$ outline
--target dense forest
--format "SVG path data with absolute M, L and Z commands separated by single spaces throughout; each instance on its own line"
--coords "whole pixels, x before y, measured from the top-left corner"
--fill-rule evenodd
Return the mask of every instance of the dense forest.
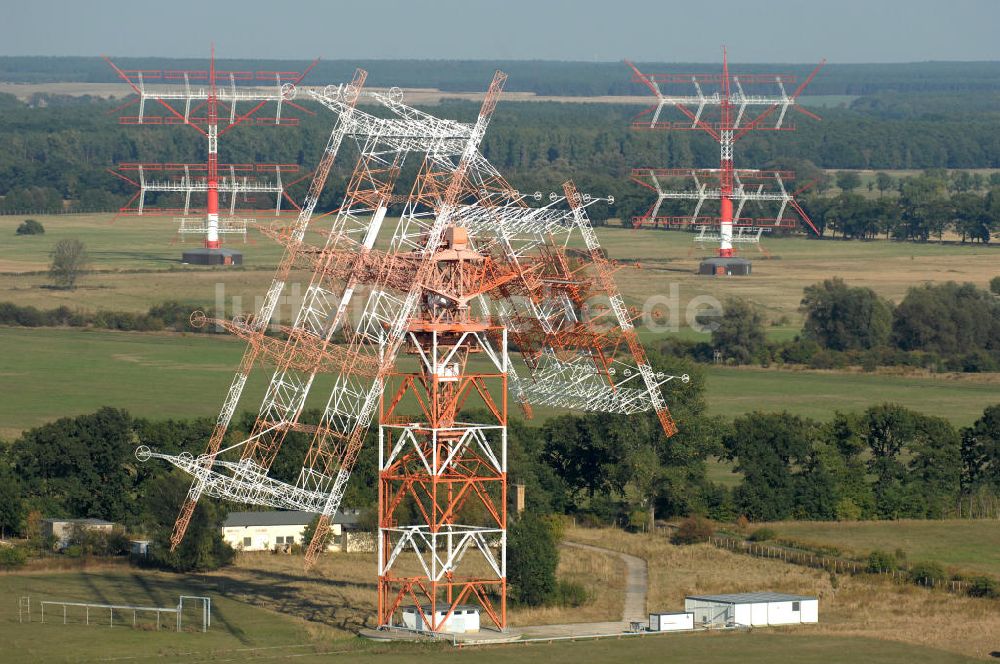
M 794 132 L 762 132 L 747 137 L 736 147 L 738 164 L 797 169 L 801 182 L 823 177 L 823 169 L 975 169 L 1000 167 L 1000 135 L 995 131 L 1000 115 L 1000 90 L 958 94 L 882 92 L 856 99 L 848 106 L 822 109 L 823 121 L 802 120 Z M 118 101 L 36 95 L 28 104 L 0 94 L 0 198 L 0 207 L 5 213 L 59 211 L 68 207 L 85 211 L 114 210 L 133 193 L 131 186 L 106 171 L 122 162 L 197 162 L 204 159 L 204 143 L 196 132 L 179 127 L 140 127 L 119 125 L 113 112 Z M 512 102 L 501 104 L 482 146 L 485 154 L 523 191 L 554 191 L 566 178 L 574 178 L 583 190 L 618 198 L 616 208 L 600 212 L 625 219 L 643 213 L 650 202 L 649 192 L 628 180 L 632 166 L 709 167 L 717 165 L 717 146 L 706 137 L 694 132 L 656 133 L 630 130 L 629 123 L 639 107 L 605 104 Z M 300 127 L 236 129 L 221 142 L 221 161 L 231 163 L 263 162 L 297 164 L 305 173 L 315 164 L 332 122 L 328 111 L 315 107 L 316 115 L 303 114 Z M 853 199 L 840 202 L 831 228 L 849 237 L 867 237 L 882 231 L 902 238 L 927 239 L 935 228 L 899 233 L 868 222 L 861 228 L 843 222 L 846 209 L 855 216 L 873 217 L 897 214 L 892 210 L 858 210 L 869 202 Z M 890 189 L 900 203 L 913 200 L 927 214 L 942 216 L 933 206 L 923 205 L 928 186 L 934 199 L 961 193 L 983 197 L 996 183 L 986 178 L 974 186 L 953 187 L 945 180 L 936 184 L 923 181 L 905 191 L 900 180 Z M 471 121 L 478 108 L 475 103 L 451 100 L 433 108 L 433 113 Z M 352 157 L 347 153 L 334 171 L 335 182 L 344 178 Z M 329 186 L 322 207 L 335 207 L 338 185 Z M 829 205 L 814 203 L 810 208 L 822 223 Z M 822 199 L 835 191 L 822 183 L 810 191 Z M 901 211 L 896 216 L 913 219 L 922 213 Z M 965 233 L 976 239 L 983 233 Z
M 526 485 L 527 509 L 538 514 L 568 514 L 603 522 L 631 523 L 642 528 L 651 518 L 699 514 L 724 522 L 743 516 L 751 520 L 940 518 L 959 516 L 960 501 L 971 496 L 997 496 L 1000 489 L 1000 405 L 989 407 L 972 426 L 958 430 L 944 419 L 890 404 L 876 404 L 861 412 L 838 413 L 826 424 L 785 413 L 749 413 L 729 422 L 704 414 L 704 372 L 695 365 L 654 354 L 652 360 L 658 368 L 689 371 L 693 382 L 668 396 L 681 430 L 667 443 L 654 416 L 563 415 L 533 427 L 514 420 L 507 439 L 510 482 Z M 62 419 L 26 432 L 12 444 L 0 446 L 0 523 L 7 532 L 23 532 L 31 511 L 51 516 L 97 517 L 141 528 L 152 489 L 172 470 L 165 463 L 137 463 L 133 453 L 139 442 L 168 453 L 199 452 L 212 430 L 212 419 L 152 421 L 134 418 L 124 411 L 106 407 L 92 414 Z M 370 508 L 376 503 L 377 446 L 371 431 L 343 501 L 346 507 Z M 289 434 L 270 473 L 277 479 L 294 483 L 310 440 L 303 434 Z M 738 477 L 735 486 L 711 481 L 706 469 L 717 460 L 731 464 Z M 236 419 L 232 436 L 243 436 L 254 425 L 251 413 Z M 306 413 L 304 420 L 313 421 L 319 413 Z

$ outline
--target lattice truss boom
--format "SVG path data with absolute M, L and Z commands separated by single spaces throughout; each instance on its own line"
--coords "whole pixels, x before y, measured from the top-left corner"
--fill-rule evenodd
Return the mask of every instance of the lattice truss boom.
M 655 193 L 657 198 L 644 216 L 632 218 L 635 226 L 694 228 L 701 232 L 696 240 L 719 239 L 720 203 L 724 196 L 721 184 L 722 174 L 719 169 L 665 169 L 637 168 L 632 170 L 632 180 Z M 799 210 L 796 196 L 809 186 L 790 192 L 789 187 L 796 175 L 789 171 L 768 171 L 752 169 L 733 169 L 732 188 L 727 197 L 733 202 L 732 225 L 738 235 L 734 235 L 733 242 L 752 242 L 759 239 L 762 234 L 778 230 L 789 230 L 799 227 L 799 219 L 787 214 Z M 688 208 L 689 213 L 677 214 L 680 207 Z M 801 216 L 802 220 L 811 226 L 808 216 Z
M 403 104 L 398 94 L 365 92 L 366 73 L 359 69 L 351 83 L 309 93 L 337 119 L 296 221 L 265 228 L 266 234 L 285 247 L 284 257 L 260 309 L 253 315 L 225 321 L 194 316 L 196 324 L 215 323 L 247 341 L 246 351 L 226 397 L 204 455 L 168 455 L 141 448 L 139 457 L 163 459 L 192 475 L 193 482 L 171 538 L 175 546 L 182 539 L 197 500 L 204 495 L 241 503 L 316 512 L 322 516 L 306 557 L 314 561 L 342 497 L 367 430 L 381 408 L 380 447 L 385 482 L 416 482 L 392 475 L 396 463 L 423 474 L 425 483 L 499 483 L 500 496 L 489 497 L 487 489 L 459 488 L 447 501 L 431 500 L 426 528 L 383 524 L 395 543 L 379 550 L 383 573 L 403 548 L 417 552 L 425 568 L 425 579 L 394 579 L 403 586 L 384 608 L 391 612 L 404 594 L 434 596 L 425 583 L 440 583 L 466 551 L 479 550 L 494 575 L 505 578 L 505 561 L 495 548 L 506 527 L 506 407 L 508 391 L 527 411 L 534 404 L 630 415 L 654 410 L 667 436 L 676 431 L 661 390 L 668 381 L 688 379 L 653 371 L 638 341 L 630 311 L 614 283 L 615 265 L 604 256 L 586 210 L 601 199 L 579 194 L 570 182 L 547 200 L 515 191 L 478 150 L 506 76 L 498 71 L 474 124 L 438 118 Z M 273 369 L 250 434 L 222 447 L 251 370 L 265 362 Z M 360 156 L 346 185 L 343 202 L 335 212 L 314 220 L 315 205 L 345 140 L 355 143 Z M 295 482 L 283 482 L 268 474 L 286 436 L 291 431 L 308 434 L 312 440 Z M 291 271 L 299 267 L 312 275 L 292 325 L 270 326 Z M 491 526 L 462 531 L 452 518 L 474 491 L 494 520 Z M 316 425 L 299 422 L 307 399 L 320 374 L 333 385 L 323 396 L 322 416 Z M 470 395 L 482 402 L 497 422 L 488 426 L 460 422 L 461 409 Z M 407 157 L 421 160 L 408 194 L 399 194 L 398 178 Z M 454 597 L 476 596 L 487 605 L 486 580 L 467 579 Z M 401 416 L 396 408 L 407 399 L 423 406 L 419 422 Z M 381 107 L 380 116 L 356 108 L 362 94 Z M 471 352 L 488 368 L 473 375 L 464 369 Z M 399 355 L 408 353 L 421 370 L 401 373 Z M 387 225 L 389 208 L 398 210 L 398 220 Z M 499 625 L 504 621 L 502 609 L 492 616 Z

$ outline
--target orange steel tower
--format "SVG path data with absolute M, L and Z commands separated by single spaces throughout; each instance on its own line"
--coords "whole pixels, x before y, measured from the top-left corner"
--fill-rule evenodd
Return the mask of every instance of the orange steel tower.
M 213 45 L 208 71 L 183 71 L 123 70 L 106 57 L 106 61 L 132 89 L 135 96 L 117 110 L 138 104 L 138 115 L 120 117 L 121 124 L 188 125 L 204 136 L 208 145 L 205 164 L 122 163 L 113 174 L 136 187 L 136 194 L 120 209 L 120 214 L 178 213 L 178 232 L 182 235 L 201 235 L 205 236 L 204 249 L 184 252 L 184 262 L 205 264 L 242 262 L 241 252 L 222 249 L 222 234 L 246 236 L 247 226 L 253 220 L 237 214 L 236 206 L 240 195 L 247 199 L 256 194 L 269 194 L 275 197 L 275 215 L 280 213 L 282 198 L 294 203 L 285 190 L 295 182 L 284 184 L 281 175 L 298 172 L 295 164 L 219 164 L 219 137 L 243 124 L 288 126 L 298 124 L 298 119 L 282 114 L 285 106 L 312 113 L 294 102 L 296 86 L 315 65 L 315 60 L 305 72 L 242 72 L 217 70 Z M 149 194 L 164 196 L 176 203 L 183 197 L 183 207 L 150 209 L 146 201 Z M 192 194 L 205 195 L 204 216 L 192 217 Z M 229 214 L 220 218 L 220 194 L 229 197 Z M 260 110 L 273 101 L 276 110 L 272 118 L 259 116 Z M 160 113 L 149 113 L 147 107 L 150 102 Z M 268 181 L 263 177 L 274 174 L 274 181 Z M 272 83 L 274 87 L 260 87 L 266 82 Z
M 701 232 L 696 241 L 702 242 L 714 240 L 719 242 L 718 257 L 703 262 L 699 272 L 707 274 L 749 274 L 750 262 L 735 256 L 734 243 L 757 244 L 763 232 L 797 226 L 795 220 L 783 216 L 790 206 L 814 232 L 818 232 L 805 212 L 785 185 L 794 176 L 789 172 L 740 170 L 734 167 L 734 146 L 737 141 L 752 131 L 794 129 L 784 122 L 789 107 L 814 119 L 820 119 L 797 103 L 797 99 L 822 67 L 822 62 L 788 95 L 785 86 L 797 82 L 794 76 L 757 74 L 730 74 L 725 47 L 721 74 L 645 74 L 632 63 L 625 61 L 633 72 L 633 81 L 645 85 L 658 99 L 657 103 L 641 113 L 633 120 L 632 127 L 636 129 L 703 131 L 720 144 L 720 164 L 718 169 L 633 169 L 632 179 L 657 193 L 657 199 L 646 214 L 633 220 L 634 226 L 652 225 L 697 227 Z M 658 213 L 666 201 L 695 201 L 694 213 L 684 216 L 662 216 Z M 745 203 L 780 206 L 774 218 L 744 216 Z M 664 189 L 664 185 L 672 180 L 690 178 L 695 186 L 685 190 Z M 718 217 L 702 216 L 703 204 L 709 200 L 718 201 Z M 762 86 L 776 87 L 778 94 L 767 95 L 750 92 Z M 693 87 L 694 94 L 679 95 L 671 91 L 680 85 Z M 679 112 L 679 120 L 664 119 L 664 111 L 671 108 Z M 715 117 L 708 118 L 705 110 L 715 108 Z
M 636 338 L 634 318 L 613 282 L 614 264 L 604 256 L 585 209 L 601 199 L 579 194 L 570 182 L 540 207 L 541 193 L 526 195 L 514 190 L 478 150 L 507 76 L 497 71 L 474 123 L 463 123 L 436 117 L 403 104 L 397 88 L 385 93 L 365 91 L 366 73 L 359 69 L 351 83 L 309 93 L 338 117 L 297 220 L 265 230 L 287 250 L 258 314 L 215 322 L 248 342 L 204 454 L 170 455 L 139 447 L 139 459 L 160 458 L 190 474 L 193 481 L 170 540 L 179 547 L 196 505 L 203 495 L 248 504 L 318 513 L 318 526 L 305 554 L 309 566 L 324 549 L 326 537 L 373 419 L 379 416 L 378 608 L 380 625 L 392 624 L 405 607 L 420 629 L 442 631 L 462 602 L 476 602 L 499 629 L 506 628 L 507 422 L 508 393 L 527 411 L 533 404 L 623 414 L 654 411 L 666 436 L 677 431 L 661 389 L 677 377 L 653 369 Z M 222 446 L 251 371 L 262 362 L 274 368 L 249 435 Z M 316 203 L 344 140 L 354 141 L 359 155 L 339 209 L 313 219 Z M 294 323 L 268 331 L 269 320 L 295 266 L 312 272 Z M 294 431 L 312 436 L 297 478 L 276 477 L 270 472 L 287 434 Z M 398 179 L 408 155 L 417 154 L 422 161 L 408 194 L 399 193 Z M 321 419 L 314 425 L 299 421 L 303 410 L 322 382 Z M 356 108 L 362 95 L 382 108 L 379 116 Z M 392 233 L 382 233 L 390 207 L 399 211 Z M 507 335 L 514 337 L 520 360 L 512 358 Z
M 389 624 L 403 602 L 411 602 L 414 626 L 439 631 L 462 604 L 474 598 L 496 625 L 506 625 L 506 596 L 505 549 L 495 550 L 490 541 L 503 538 L 507 523 L 506 446 L 507 405 L 507 330 L 473 311 L 472 302 L 518 277 L 470 248 L 467 229 L 454 225 L 445 230 L 445 240 L 432 259 L 434 266 L 419 312 L 407 325 L 404 352 L 414 357 L 416 368 L 392 374 L 382 400 L 379 434 L 379 474 L 378 608 L 379 624 Z M 401 572 L 396 569 L 402 551 L 416 551 L 419 564 Z M 462 421 L 461 412 L 472 404 L 479 406 L 480 422 Z M 468 553 L 480 559 L 474 568 L 460 564 Z M 416 416 L 405 412 L 406 399 L 416 408 Z M 470 367 L 470 358 L 481 358 L 478 369 Z

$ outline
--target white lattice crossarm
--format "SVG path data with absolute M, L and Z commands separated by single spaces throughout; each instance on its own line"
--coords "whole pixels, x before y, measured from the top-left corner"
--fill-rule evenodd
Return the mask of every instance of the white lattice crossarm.
M 656 192 L 657 198 L 649 212 L 638 221 L 642 223 L 665 224 L 671 226 L 719 226 L 719 218 L 701 215 L 703 207 L 707 201 L 718 202 L 727 197 L 734 204 L 733 227 L 751 229 L 732 238 L 733 243 L 749 243 L 759 241 L 758 229 L 774 229 L 794 226 L 797 222 L 784 216 L 789 207 L 796 208 L 794 195 L 785 186 L 794 174 L 778 171 L 763 171 L 751 169 L 736 169 L 733 173 L 733 185 L 731 193 L 725 195 L 718 183 L 721 173 L 720 169 L 634 169 L 631 176 L 634 181 Z M 689 215 L 677 216 L 659 216 L 664 201 L 691 201 L 695 206 Z M 666 189 L 664 180 L 687 179 L 692 185 L 685 189 Z M 752 217 L 745 214 L 748 204 L 774 215 Z M 722 237 L 722 232 L 702 234 L 696 241 L 708 241 L 710 236 Z
M 248 227 L 256 223 L 255 219 L 243 217 L 219 217 L 216 232 L 221 235 L 239 235 L 246 236 Z M 174 221 L 178 224 L 178 233 L 184 235 L 190 234 L 201 235 L 208 233 L 208 224 L 203 216 L 197 217 L 175 217 Z
M 398 103 L 391 103 L 385 96 L 374 95 L 375 99 L 381 102 L 398 116 L 385 118 L 375 116 L 355 108 L 351 113 L 346 133 L 351 136 L 376 136 L 387 145 L 399 151 L 422 152 L 434 151 L 442 154 L 457 155 L 462 153 L 472 133 L 474 125 L 434 117 Z M 310 91 L 310 95 L 318 102 L 336 114 L 346 113 L 348 108 L 340 93 Z
M 734 232 L 730 240 L 733 244 L 754 245 L 760 244 L 763 233 L 772 231 L 772 228 L 757 226 L 739 226 L 734 228 Z M 722 237 L 718 227 L 702 226 L 697 226 L 699 233 L 694 239 L 694 243 L 718 243 Z
M 392 534 L 395 544 L 385 565 L 380 562 L 379 574 L 383 574 L 395 564 L 399 556 L 405 552 L 414 554 L 426 578 L 436 581 L 444 579 L 462 560 L 471 551 L 477 551 L 496 576 L 506 577 L 506 560 L 496 553 L 501 549 L 507 533 L 502 529 L 452 525 L 433 533 L 428 526 L 391 527 L 383 530 Z
M 210 458 L 206 455 L 195 457 L 187 453 L 172 455 L 154 452 L 144 445 L 136 449 L 137 460 L 144 462 L 152 458 L 163 460 L 192 476 L 193 482 L 197 485 L 199 494 L 247 505 L 256 505 L 278 509 L 316 512 L 325 502 L 328 494 L 322 490 L 306 490 L 274 479 L 268 476 L 265 470 L 247 459 L 236 462 Z
M 654 409 L 651 391 L 644 383 L 642 374 L 636 366 L 616 361 L 611 378 L 614 384 L 609 384 L 608 377 L 598 373 L 591 359 L 582 357 L 570 363 L 560 360 L 550 353 L 542 359 L 539 369 L 529 378 L 523 378 L 521 388 L 532 405 L 560 407 L 584 411 L 630 414 L 648 411 Z M 688 375 L 675 376 L 656 371 L 653 375 L 653 384 L 656 390 L 672 380 L 689 381 Z

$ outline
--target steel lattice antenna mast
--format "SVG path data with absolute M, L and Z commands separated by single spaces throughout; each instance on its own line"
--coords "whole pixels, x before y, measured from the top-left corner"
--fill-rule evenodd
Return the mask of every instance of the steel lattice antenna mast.
M 247 348 L 204 454 L 167 455 L 140 447 L 139 459 L 160 458 L 192 475 L 193 482 L 171 536 L 174 547 L 181 542 L 197 501 L 204 495 L 241 503 L 319 513 L 318 524 L 305 556 L 309 565 L 319 556 L 371 423 L 379 416 L 379 623 L 388 625 L 405 601 L 413 601 L 429 629 L 441 630 L 460 602 L 476 599 L 500 629 L 505 627 L 507 489 L 506 434 L 508 390 L 525 409 L 533 404 L 621 414 L 655 412 L 665 437 L 677 431 L 660 389 L 675 378 L 651 368 L 634 333 L 635 312 L 625 306 L 585 209 L 602 199 L 579 194 L 571 183 L 540 206 L 542 194 L 525 195 L 513 189 L 478 150 L 507 75 L 497 71 L 474 124 L 441 119 L 403 104 L 398 89 L 382 94 L 363 90 L 367 74 L 359 69 L 351 83 L 310 94 L 338 117 L 300 214 L 293 225 L 276 224 L 265 232 L 286 247 L 286 253 L 258 315 L 214 322 L 247 341 Z M 251 432 L 225 449 L 221 445 L 253 366 L 262 359 L 275 367 Z M 360 152 L 340 207 L 316 226 L 312 214 L 343 141 L 352 140 Z M 268 335 L 264 332 L 294 266 L 311 270 L 311 280 L 293 324 Z M 309 434 L 312 439 L 296 480 L 273 477 L 270 472 L 288 431 Z M 319 375 L 333 374 L 318 424 L 305 424 L 299 420 Z M 422 163 L 408 195 L 395 194 L 405 158 L 415 153 Z M 390 238 L 381 237 L 383 223 L 391 206 L 402 207 Z M 489 413 L 485 422 L 463 421 L 462 416 L 474 401 Z M 382 106 L 383 118 L 355 108 L 361 95 Z M 403 555 L 415 557 L 419 574 L 398 572 Z M 587 304 L 598 296 L 612 305 L 588 317 Z M 486 576 L 462 561 L 469 553 L 481 556 Z M 507 334 L 515 335 L 520 362 L 509 356 Z M 477 370 L 466 362 L 474 353 L 485 359 Z M 193 316 L 197 325 L 209 322 L 202 314 Z M 569 248 L 575 238 L 587 251 Z M 416 505 L 407 516 L 399 505 Z M 397 367 L 401 353 L 412 359 Z
M 749 274 L 749 262 L 735 259 L 734 243 L 758 243 L 762 233 L 778 228 L 794 228 L 798 223 L 783 216 L 790 206 L 815 233 L 817 229 L 795 199 L 796 192 L 788 193 L 784 184 L 795 176 L 788 172 L 748 170 L 736 170 L 734 163 L 734 147 L 737 141 L 752 131 L 763 130 L 775 131 L 793 129 L 784 123 L 789 107 L 814 119 L 820 118 L 798 104 L 797 99 L 823 65 L 822 61 L 789 96 L 785 84 L 795 84 L 795 78 L 787 75 L 732 75 L 729 70 L 727 52 L 723 47 L 722 75 L 682 74 L 644 74 L 633 63 L 625 61 L 634 73 L 632 80 L 645 85 L 658 99 L 657 104 L 640 113 L 633 121 L 632 128 L 659 130 L 702 130 L 718 142 L 720 147 L 719 169 L 633 169 L 632 179 L 656 192 L 657 199 L 645 215 L 633 220 L 635 225 L 694 226 L 701 230 L 698 241 L 715 240 L 719 242 L 718 259 L 705 261 L 700 271 L 715 274 Z M 686 216 L 660 216 L 661 207 L 667 200 L 691 200 L 696 202 L 693 214 Z M 760 205 L 766 202 L 777 203 L 779 208 L 775 218 L 753 218 L 742 215 L 747 201 Z M 696 186 L 686 190 L 664 189 L 664 180 L 690 177 Z M 701 216 L 701 210 L 707 200 L 719 200 L 719 212 L 716 218 Z M 746 87 L 777 86 L 778 95 L 748 94 Z M 694 95 L 670 94 L 670 87 L 689 85 L 694 87 Z M 682 121 L 663 120 L 664 111 L 670 108 L 680 112 Z M 717 121 L 707 120 L 705 110 L 710 107 L 717 108 Z M 754 117 L 748 117 L 748 112 L 763 107 Z
M 239 235 L 246 239 L 247 226 L 256 220 L 237 214 L 236 206 L 240 195 L 247 199 L 256 194 L 274 195 L 276 215 L 280 214 L 283 199 L 298 207 L 285 190 L 301 180 L 285 183 L 281 176 L 298 172 L 297 164 L 219 164 L 219 137 L 243 124 L 290 126 L 298 124 L 298 119 L 282 113 L 287 105 L 307 113 L 312 112 L 295 103 L 296 86 L 315 65 L 316 60 L 303 72 L 242 72 L 217 70 L 213 44 L 208 71 L 181 71 L 123 70 L 106 57 L 106 61 L 132 89 L 136 95 L 115 111 L 138 104 L 138 115 L 120 117 L 120 123 L 128 125 L 188 125 L 203 135 L 207 143 L 206 164 L 122 163 L 113 174 L 136 187 L 137 191 L 118 213 L 127 215 L 176 214 L 180 236 L 200 235 L 205 237 L 203 250 L 184 252 L 184 261 L 195 263 L 228 263 L 241 261 L 240 253 L 222 249 L 222 235 Z M 151 208 L 148 203 L 148 194 L 183 198 L 183 206 Z M 204 216 L 193 216 L 192 198 L 196 194 L 205 196 Z M 220 194 L 229 196 L 229 214 L 220 218 Z M 269 103 L 276 104 L 273 119 L 257 115 Z M 163 113 L 148 113 L 147 102 Z M 238 111 L 238 104 L 247 104 L 251 107 L 245 112 Z M 264 81 L 273 81 L 274 87 L 259 87 Z M 266 175 L 273 175 L 273 180 L 264 179 Z M 160 83 L 151 88 L 149 82 Z M 205 115 L 196 115 L 203 108 Z M 227 117 L 219 111 L 228 110 Z

